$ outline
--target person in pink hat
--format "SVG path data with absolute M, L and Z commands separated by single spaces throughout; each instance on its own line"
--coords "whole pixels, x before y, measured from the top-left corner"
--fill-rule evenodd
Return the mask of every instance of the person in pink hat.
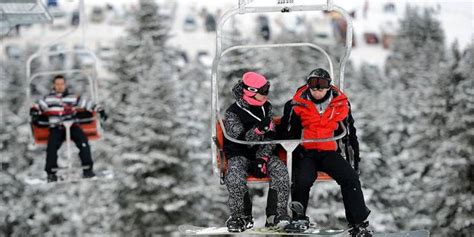
M 251 200 L 246 182 L 247 175 L 252 175 L 256 177 L 271 177 L 268 198 L 266 212 L 267 218 L 266 227 L 275 226 L 282 229 L 292 221 L 287 212 L 287 207 L 289 195 L 289 178 L 287 168 L 274 153 L 275 145 L 270 144 L 249 146 L 232 142 L 226 139 L 224 143 L 224 151 L 228 161 L 228 169 L 224 179 L 229 193 L 229 199 L 228 203 L 231 214 L 226 223 L 229 232 L 241 232 L 253 227 L 252 207 Z M 224 127 L 228 135 L 233 138 L 246 141 L 258 141 L 271 140 L 275 134 L 275 127 L 272 120 L 272 107 L 267 98 L 271 83 L 261 74 L 254 72 L 246 72 L 232 90 L 235 101 L 226 111 L 224 121 Z

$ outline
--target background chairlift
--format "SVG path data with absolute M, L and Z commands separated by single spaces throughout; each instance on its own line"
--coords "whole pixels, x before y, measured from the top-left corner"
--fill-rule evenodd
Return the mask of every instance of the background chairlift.
M 38 90 L 35 83 L 40 83 L 39 87 L 43 86 L 43 91 L 39 90 L 42 95 L 47 94 L 51 84 L 51 80 L 54 76 L 59 74 L 63 75 L 67 78 L 83 78 L 88 84 L 81 89 L 86 89 L 90 98 L 96 103 L 99 103 L 97 75 L 97 57 L 92 51 L 82 47 L 74 49 L 62 49 L 55 51 L 47 51 L 51 46 L 57 43 L 81 29 L 82 39 L 82 46 L 85 42 L 85 22 L 84 0 L 79 0 L 80 17 L 80 21 L 78 26 L 50 43 L 44 45 L 35 53 L 29 57 L 26 63 L 26 83 L 27 87 L 26 91 L 27 97 L 25 101 L 28 108 L 33 104 L 33 100 L 34 92 Z M 96 112 L 89 112 L 79 109 L 77 112 L 77 117 L 74 121 L 66 120 L 61 123 L 67 128 L 66 137 L 66 143 L 67 147 L 66 151 L 68 159 L 68 180 L 71 181 L 71 175 L 73 168 L 73 163 L 70 146 L 71 142 L 69 128 L 73 122 L 78 122 L 84 132 L 90 141 L 98 140 L 101 136 L 100 122 Z M 86 55 L 93 60 L 93 64 L 84 69 L 77 65 L 73 65 L 73 68 L 68 68 L 57 70 L 51 70 L 49 67 L 42 71 L 35 71 L 33 67 L 35 61 L 44 59 L 42 57 L 54 57 L 61 55 L 68 55 L 73 57 Z M 46 144 L 49 136 L 49 126 L 47 118 L 39 116 L 40 117 L 30 117 L 31 130 L 33 139 L 35 145 L 41 145 Z M 49 88 L 44 86 L 49 84 Z M 79 167 L 80 170 L 85 167 Z
M 211 110 L 211 129 L 212 133 L 211 142 L 212 161 L 214 174 L 219 176 L 222 184 L 224 175 L 226 171 L 226 161 L 224 157 L 223 145 L 224 137 L 228 140 L 236 143 L 248 145 L 275 144 L 280 144 L 286 151 L 286 157 L 285 152 L 279 152 L 280 159 L 284 160 L 286 158 L 286 163 L 288 168 L 291 185 L 292 181 L 292 153 L 299 144 L 307 142 L 322 142 L 339 140 L 347 134 L 347 128 L 340 123 L 343 131 L 340 135 L 333 137 L 321 139 L 280 140 L 251 142 L 232 138 L 225 131 L 219 106 L 219 94 L 218 81 L 220 77 L 218 70 L 221 58 L 229 52 L 240 49 L 276 48 L 289 47 L 309 47 L 318 51 L 324 55 L 328 61 L 329 65 L 329 72 L 333 81 L 337 81 L 341 90 L 344 90 L 344 75 L 345 65 L 350 53 L 352 45 L 352 23 L 349 15 L 345 10 L 338 6 L 333 4 L 333 0 L 327 0 L 326 4 L 314 5 L 278 4 L 278 6 L 252 6 L 248 4 L 253 1 L 245 0 L 239 0 L 239 6 L 224 13 L 218 22 L 216 33 L 216 54 L 213 62 L 211 88 L 212 99 Z M 222 47 L 223 32 L 223 28 L 226 22 L 232 17 L 238 14 L 242 15 L 252 13 L 277 13 L 306 12 L 308 11 L 333 11 L 341 14 L 347 23 L 347 35 L 345 45 L 345 51 L 339 63 L 339 76 L 335 77 L 331 58 L 323 48 L 311 43 L 295 43 L 273 44 L 247 45 L 237 45 L 226 48 Z M 247 181 L 252 182 L 268 182 L 269 178 L 259 179 L 252 177 L 248 177 Z M 327 174 L 319 173 L 317 181 L 332 180 Z M 278 122 L 278 118 L 274 118 L 275 122 Z
M 40 23 L 47 22 L 51 23 L 53 20 L 53 18 L 44 5 L 41 0 L 0 0 L 0 23 L 5 23 L 11 27 L 13 27 L 17 25 L 26 24 Z

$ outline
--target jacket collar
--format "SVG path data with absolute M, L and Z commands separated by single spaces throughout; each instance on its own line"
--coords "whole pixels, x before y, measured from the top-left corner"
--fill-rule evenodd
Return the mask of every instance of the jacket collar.
M 312 105 L 312 101 L 306 96 L 311 96 L 309 91 L 309 87 L 306 85 L 299 88 L 293 97 L 293 100 L 295 104 L 306 104 L 311 103 Z M 333 92 L 333 97 L 331 101 L 331 103 L 337 102 L 343 100 L 347 100 L 347 98 L 345 94 L 336 87 L 335 86 L 331 86 L 330 90 L 334 91 Z

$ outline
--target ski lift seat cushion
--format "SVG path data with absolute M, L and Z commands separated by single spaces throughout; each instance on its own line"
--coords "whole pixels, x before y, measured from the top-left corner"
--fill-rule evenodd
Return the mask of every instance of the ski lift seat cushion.
M 227 170 L 227 159 L 225 159 L 225 157 L 220 157 L 225 155 L 224 152 L 218 152 L 223 149 L 224 145 L 224 137 L 222 129 L 219 122 L 218 121 L 216 125 L 217 135 L 217 149 L 219 150 L 216 152 L 217 156 L 217 164 L 218 168 L 222 168 L 221 167 L 222 158 L 224 158 L 224 172 L 225 174 Z M 279 157 L 279 159 L 285 163 L 286 165 L 287 160 L 287 156 L 286 152 L 281 146 L 277 146 L 277 153 Z M 247 182 L 269 182 L 270 178 L 269 177 L 261 178 L 257 178 L 253 176 L 248 176 L 247 178 Z M 329 175 L 323 172 L 318 171 L 317 180 L 318 181 L 328 181 L 333 180 Z M 281 117 L 277 116 L 272 118 L 275 125 L 279 125 L 281 121 Z

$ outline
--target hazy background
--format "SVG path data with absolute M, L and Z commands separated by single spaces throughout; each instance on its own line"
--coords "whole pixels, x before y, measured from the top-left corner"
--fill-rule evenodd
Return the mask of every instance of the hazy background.
M 53 25 L 39 24 L 14 28 L 1 37 L 0 57 L 0 159 L 1 163 L 0 236 L 139 236 L 177 233 L 177 225 L 223 226 L 229 214 L 226 204 L 227 192 L 212 173 L 210 150 L 210 72 L 215 50 L 215 31 L 212 23 L 227 9 L 237 6 L 237 1 L 145 0 L 85 1 L 87 24 L 84 43 L 79 30 L 58 39 L 62 35 L 74 28 L 77 21 L 77 0 L 59 0 L 57 6 L 49 7 L 56 17 Z M 372 211 L 369 221 L 376 231 L 391 231 L 427 229 L 435 236 L 469 236 L 474 230 L 473 204 L 474 146 L 473 9 L 472 1 L 411 1 L 365 0 L 351 1 L 333 0 L 354 15 L 354 48 L 346 68 L 344 89 L 351 101 L 361 148 L 361 180 L 367 204 Z M 33 62 L 33 72 L 78 68 L 89 70 L 96 66 L 100 101 L 109 114 L 109 120 L 102 124 L 103 139 L 91 143 L 96 172 L 108 173 L 108 178 L 74 183 L 45 184 L 45 147 L 33 145 L 28 118 L 29 101 L 25 101 L 28 85 L 36 89 L 36 98 L 47 92 L 51 78 L 43 77 L 30 85 L 26 84 L 26 61 L 30 55 L 57 39 L 46 51 L 86 48 L 92 50 L 99 58 L 97 65 L 87 55 L 65 54 L 54 57 L 42 56 Z M 253 14 L 239 15 L 225 25 L 223 46 L 258 43 L 313 42 L 328 50 L 336 66 L 343 51 L 344 24 L 337 15 L 316 12 L 304 14 Z M 266 50 L 241 50 L 232 52 L 221 60 L 219 78 L 221 109 L 225 109 L 231 101 L 230 88 L 247 69 L 263 73 L 273 83 L 270 95 L 277 116 L 282 114 L 282 105 L 304 81 L 305 76 L 314 68 L 328 65 L 322 56 L 308 48 Z M 335 182 L 323 182 L 313 186 L 308 214 L 317 225 L 337 228 L 346 228 L 340 189 Z M 251 185 L 254 207 L 253 213 L 258 225 L 263 225 L 267 184 Z M 89 95 L 84 78 L 66 74 L 75 93 Z M 64 145 L 60 152 L 59 165 L 67 166 Z M 74 163 L 78 166 L 77 151 L 73 147 Z

